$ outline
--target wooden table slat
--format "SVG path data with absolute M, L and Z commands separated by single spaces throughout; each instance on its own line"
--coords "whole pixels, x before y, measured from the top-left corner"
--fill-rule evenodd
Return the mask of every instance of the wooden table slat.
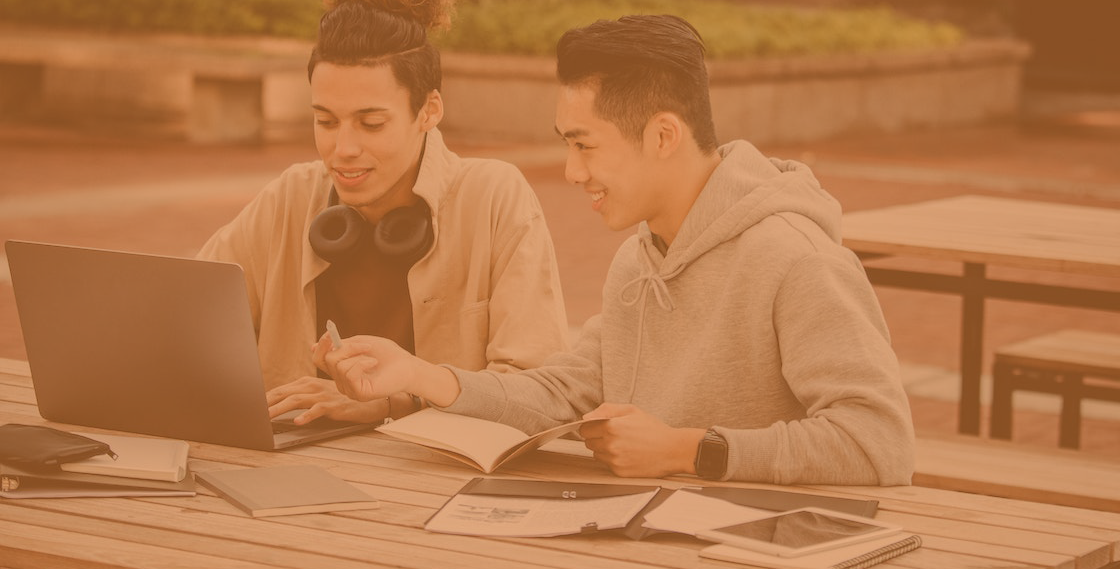
M 1052 553 L 1042 553 L 1035 551 L 1025 551 L 1018 548 L 938 536 L 930 536 L 922 535 L 923 545 L 922 550 L 950 555 L 970 555 L 984 559 L 991 563 L 996 563 L 1007 566 L 1012 564 L 1016 567 L 1031 566 L 1039 566 L 1040 561 L 1046 566 L 1059 567 L 1065 569 L 1077 569 L 1077 560 L 1074 556 Z M 964 567 L 968 565 L 947 564 L 943 567 Z

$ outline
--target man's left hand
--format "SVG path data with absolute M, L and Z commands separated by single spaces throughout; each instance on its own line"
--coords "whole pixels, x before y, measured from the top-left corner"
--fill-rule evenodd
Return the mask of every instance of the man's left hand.
M 606 464 L 616 475 L 626 477 L 649 477 L 656 478 L 679 473 L 694 473 L 694 462 L 699 442 L 704 436 L 704 429 L 670 427 L 656 417 L 633 405 L 605 403 L 587 414 L 583 418 L 605 418 L 609 420 L 582 425 L 580 431 L 586 445 L 593 452 L 596 459 Z
M 354 400 L 339 392 L 334 381 L 306 376 L 297 380 L 270 390 L 267 394 L 270 416 L 274 417 L 296 409 L 307 409 L 292 420 L 300 426 L 322 416 L 333 420 L 363 423 L 374 423 L 384 421 L 389 411 L 388 404 L 385 398 L 364 402 Z

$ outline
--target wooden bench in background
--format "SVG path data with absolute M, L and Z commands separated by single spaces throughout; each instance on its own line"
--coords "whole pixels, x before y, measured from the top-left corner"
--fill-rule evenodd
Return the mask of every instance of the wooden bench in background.
M 916 467 L 913 485 L 1009 498 L 1020 500 L 1120 513 L 1120 458 L 1065 449 L 1030 447 L 1005 441 L 953 435 L 944 437 L 918 436 L 916 448 Z
M 221 38 L 168 34 L 116 33 L 32 28 L 0 24 L 0 118 L 83 125 L 94 130 L 125 129 L 130 133 L 200 142 L 266 142 L 286 140 L 310 140 L 311 128 L 307 66 L 311 42 L 273 38 Z
M 1062 399 L 1060 421 L 1059 446 L 1078 449 L 1080 442 L 1081 403 L 1085 399 L 1120 402 L 1120 336 L 1075 330 L 1065 330 L 1036 337 L 996 349 L 993 371 L 993 394 L 990 428 L 991 438 L 1010 439 L 1012 430 L 1012 398 L 1014 390 L 1022 390 L 1058 394 Z

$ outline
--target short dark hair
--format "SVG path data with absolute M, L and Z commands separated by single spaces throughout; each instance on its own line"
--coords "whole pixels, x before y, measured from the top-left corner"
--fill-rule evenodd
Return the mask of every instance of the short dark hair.
M 598 88 L 594 109 L 600 117 L 616 125 L 625 137 L 640 144 L 645 126 L 656 113 L 667 111 L 679 115 L 690 128 L 699 147 L 705 153 L 714 152 L 717 146 L 710 101 L 707 69 L 704 61 L 705 47 L 698 31 L 684 19 L 670 15 L 637 15 L 621 17 L 617 20 L 600 20 L 585 27 L 568 30 L 557 43 L 557 78 L 565 86 L 588 83 Z
M 411 110 L 415 115 L 423 107 L 431 91 L 440 89 L 442 76 L 439 51 L 428 41 L 428 22 L 422 22 L 406 14 L 395 12 L 362 0 L 342 0 L 323 14 L 320 20 L 318 38 L 308 62 L 308 77 L 310 81 L 316 64 L 324 62 L 345 66 L 371 66 L 388 65 L 397 81 L 408 90 Z

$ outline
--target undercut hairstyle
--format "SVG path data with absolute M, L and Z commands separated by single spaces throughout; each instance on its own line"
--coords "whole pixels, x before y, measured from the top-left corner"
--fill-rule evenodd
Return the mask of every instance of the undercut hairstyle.
M 342 66 L 389 66 L 396 80 L 408 90 L 411 111 L 417 115 L 432 91 L 440 89 L 442 76 L 439 51 L 428 40 L 428 29 L 446 25 L 450 2 L 437 0 L 427 2 L 380 0 L 339 0 L 327 3 L 328 9 L 320 19 L 318 37 L 308 64 L 309 82 L 316 66 L 324 62 Z
M 585 27 L 568 30 L 557 43 L 557 77 L 562 86 L 588 85 L 597 89 L 594 110 L 599 117 L 617 126 L 624 137 L 640 145 L 645 127 L 654 115 L 661 112 L 676 113 L 690 129 L 699 148 L 706 154 L 714 152 L 718 146 L 712 117 L 707 69 L 704 62 L 705 48 L 699 32 L 683 18 L 670 15 L 637 15 L 621 17 L 617 20 L 600 20 Z

